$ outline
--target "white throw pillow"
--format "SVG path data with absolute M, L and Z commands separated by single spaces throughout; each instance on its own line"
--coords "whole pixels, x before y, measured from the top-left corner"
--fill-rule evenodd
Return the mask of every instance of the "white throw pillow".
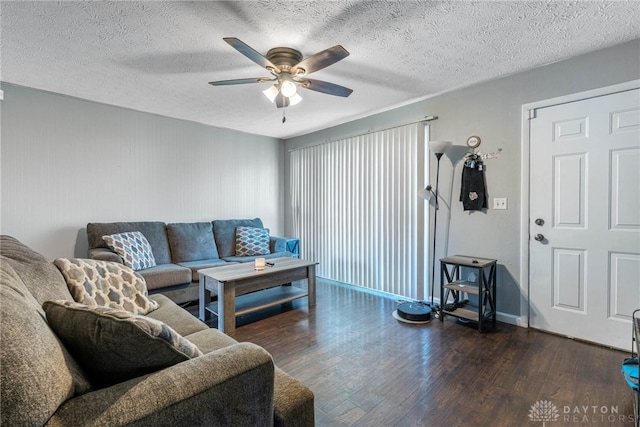
M 146 283 L 143 277 L 130 268 L 119 263 L 86 259 L 75 259 L 59 258 L 53 262 L 61 272 L 66 281 L 70 292 L 75 301 L 93 307 L 101 306 L 121 309 L 136 314 L 146 314 L 158 308 L 158 303 L 149 298 Z

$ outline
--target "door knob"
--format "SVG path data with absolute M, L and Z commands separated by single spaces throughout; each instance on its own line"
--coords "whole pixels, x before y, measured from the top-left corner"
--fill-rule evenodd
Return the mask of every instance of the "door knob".
M 544 235 L 540 234 L 535 234 L 537 235 L 533 238 L 537 241 L 543 241 L 545 239 Z
M 539 226 L 545 225 L 543 224 L 545 223 L 544 220 L 542 218 L 538 218 L 535 220 L 535 224 Z

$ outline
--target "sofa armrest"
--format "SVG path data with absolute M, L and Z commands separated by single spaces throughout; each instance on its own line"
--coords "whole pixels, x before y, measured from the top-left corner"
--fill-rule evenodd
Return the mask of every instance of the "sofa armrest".
M 271 253 L 282 252 L 283 252 L 287 251 L 286 246 L 287 239 L 281 237 L 271 236 L 270 237 L 270 249 Z
M 95 248 L 89 250 L 89 257 L 92 259 L 102 261 L 116 262 L 122 264 L 124 263 L 123 259 L 119 255 L 112 251 L 108 249 L 104 248 Z
M 64 403 L 45 426 L 153 426 L 200 425 L 215 426 L 244 425 L 273 426 L 274 382 L 274 366 L 271 356 L 262 348 L 252 343 L 238 343 L 181 363 L 157 372 L 75 397 Z

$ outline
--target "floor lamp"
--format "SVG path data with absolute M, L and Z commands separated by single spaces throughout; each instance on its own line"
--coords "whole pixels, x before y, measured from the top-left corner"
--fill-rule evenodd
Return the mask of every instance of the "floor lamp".
M 437 160 L 436 175 L 436 181 L 435 192 L 432 191 L 430 184 L 426 188 L 428 196 L 427 200 L 433 195 L 435 199 L 434 204 L 434 220 L 432 240 L 431 263 L 430 300 L 430 306 L 432 311 L 436 311 L 433 300 L 434 299 L 435 281 L 436 235 L 437 229 L 437 216 L 439 208 L 438 198 L 439 196 L 439 178 L 440 160 L 442 156 L 452 145 L 452 141 L 428 141 L 429 150 L 435 154 Z
M 430 184 L 418 192 L 418 195 L 425 200 L 430 200 L 433 195 L 434 199 L 434 225 L 432 237 L 432 253 L 430 289 L 430 304 L 426 304 L 422 302 L 408 302 L 399 305 L 396 312 L 400 318 L 408 321 L 419 322 L 425 322 L 431 320 L 431 313 L 436 311 L 433 300 L 434 299 L 435 269 L 435 251 L 436 243 L 437 215 L 439 207 L 438 198 L 440 160 L 442 156 L 451 146 L 453 142 L 447 141 L 428 141 L 429 148 L 435 155 L 437 160 L 435 192 Z

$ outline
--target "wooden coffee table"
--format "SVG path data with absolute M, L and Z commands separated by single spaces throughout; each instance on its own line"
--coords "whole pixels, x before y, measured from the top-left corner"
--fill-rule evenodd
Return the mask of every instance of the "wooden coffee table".
M 268 265 L 263 271 L 256 271 L 253 262 L 241 263 L 199 270 L 199 318 L 204 321 L 211 312 L 218 316 L 218 329 L 228 334 L 235 331 L 235 317 L 308 296 L 308 307 L 314 307 L 316 303 L 315 285 L 315 266 L 317 262 L 294 258 L 281 258 L 267 259 L 273 266 Z M 294 281 L 307 279 L 308 285 L 306 291 L 294 286 L 280 286 Z M 211 294 L 217 295 L 217 302 L 211 303 Z

